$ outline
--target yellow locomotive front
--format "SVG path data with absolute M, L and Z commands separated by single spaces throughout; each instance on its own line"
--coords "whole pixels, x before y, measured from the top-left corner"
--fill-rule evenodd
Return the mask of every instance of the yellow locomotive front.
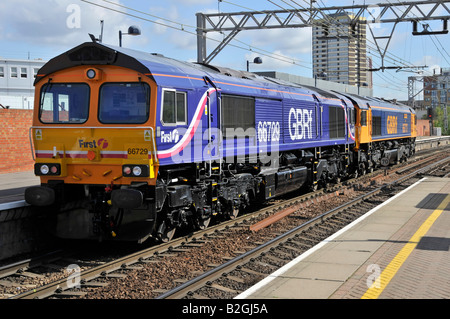
M 35 207 L 43 207 L 57 218 L 52 230 L 58 237 L 77 238 L 114 237 L 120 232 L 121 239 L 144 240 L 150 233 L 155 221 L 154 205 L 146 203 L 149 198 L 156 197 L 151 193 L 155 186 L 158 169 L 154 136 L 156 96 L 156 83 L 139 70 L 127 67 L 132 61 L 110 63 L 114 52 L 98 53 L 95 46 L 86 44 L 49 62 L 39 73 L 35 85 L 35 107 L 30 136 L 33 143 L 35 162 L 35 174 L 41 177 L 41 186 L 31 187 L 26 190 L 25 200 Z M 115 61 L 121 58 L 114 56 Z
M 143 181 L 155 184 L 155 147 L 153 137 L 154 118 L 150 118 L 151 81 L 144 82 L 139 74 L 130 70 L 112 67 L 94 68 L 79 67 L 58 72 L 36 86 L 36 103 L 32 131 L 36 160 L 35 172 L 45 184 L 52 180 L 56 180 L 71 184 L 112 184 L 128 185 L 133 181 Z M 133 180 L 123 177 L 134 174 Z

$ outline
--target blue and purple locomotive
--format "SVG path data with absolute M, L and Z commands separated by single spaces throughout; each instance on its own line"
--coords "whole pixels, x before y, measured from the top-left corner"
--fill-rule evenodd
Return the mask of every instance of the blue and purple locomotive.
M 307 87 L 249 73 L 207 65 L 177 61 L 157 54 L 150 54 L 93 42 L 83 44 L 54 58 L 41 68 L 35 80 L 36 100 L 32 129 L 33 155 L 36 159 L 35 172 L 41 179 L 41 185 L 27 189 L 26 200 L 37 209 L 51 210 L 51 229 L 58 237 L 91 239 L 99 238 L 143 241 L 150 237 L 166 241 L 171 239 L 177 228 L 206 228 L 212 219 L 235 218 L 240 211 L 256 202 L 263 202 L 280 195 L 297 190 L 312 191 L 349 177 L 354 177 L 380 166 L 384 157 L 392 163 L 404 160 L 414 154 L 415 132 L 415 114 L 411 108 L 382 100 Z

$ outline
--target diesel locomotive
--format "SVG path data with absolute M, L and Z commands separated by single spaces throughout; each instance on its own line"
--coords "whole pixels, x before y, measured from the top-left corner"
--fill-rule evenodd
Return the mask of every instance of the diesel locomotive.
M 30 137 L 36 172 L 42 185 L 28 188 L 25 194 L 26 201 L 36 209 L 41 209 L 48 218 L 47 227 L 58 237 L 76 239 L 106 239 L 143 242 L 150 237 L 164 241 L 170 240 L 178 228 L 206 228 L 213 218 L 235 218 L 241 209 L 299 189 L 312 190 L 373 170 L 385 162 L 394 163 L 405 160 L 415 152 L 415 111 L 409 107 L 380 99 L 317 89 L 245 72 L 210 65 L 182 62 L 162 56 L 93 42 L 80 45 L 52 59 L 39 70 L 35 80 L 35 105 Z

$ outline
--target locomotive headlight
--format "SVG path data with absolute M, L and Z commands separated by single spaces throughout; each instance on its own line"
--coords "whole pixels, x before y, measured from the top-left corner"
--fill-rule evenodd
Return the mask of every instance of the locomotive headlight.
M 122 170 L 124 178 L 125 177 L 149 177 L 149 165 L 141 165 L 127 164 L 122 166 Z
M 41 174 L 46 175 L 49 173 L 49 167 L 46 165 L 42 165 L 40 168 L 40 170 Z
M 128 166 L 124 166 L 123 169 L 123 174 L 126 175 L 130 175 L 131 173 L 131 168 Z
M 96 75 L 96 71 L 93 69 L 88 69 L 86 73 L 87 77 L 90 79 L 94 79 Z
M 101 80 L 102 70 L 95 68 L 88 68 L 90 69 L 86 69 L 84 75 L 85 73 L 85 77 L 89 80 L 97 81 Z
M 133 166 L 133 175 L 138 176 L 140 176 L 142 174 L 142 170 L 139 166 L 135 166 L 134 168 Z
M 35 166 L 35 170 L 34 168 L 35 175 L 51 175 L 56 176 L 61 175 L 61 164 L 53 163 L 36 163 Z

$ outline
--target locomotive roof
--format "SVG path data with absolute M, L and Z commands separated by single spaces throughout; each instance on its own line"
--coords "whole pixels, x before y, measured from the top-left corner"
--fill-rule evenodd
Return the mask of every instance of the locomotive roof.
M 151 78 L 160 85 L 172 84 L 175 78 L 161 77 L 156 80 L 154 75 L 172 75 L 181 77 L 185 80 L 192 80 L 193 78 L 202 79 L 206 76 L 213 78 L 220 78 L 228 81 L 245 80 L 252 81 L 261 85 L 274 85 L 273 81 L 269 81 L 263 77 L 247 72 L 234 70 L 226 68 L 181 61 L 169 58 L 159 54 L 154 54 L 131 49 L 93 42 L 86 42 L 52 59 L 43 66 L 39 71 L 34 84 L 39 82 L 45 75 L 53 73 L 57 71 L 80 65 L 114 65 L 129 68 L 137 71 Z M 191 81 L 191 87 L 204 86 L 204 81 Z M 289 85 L 298 89 L 302 89 L 299 85 Z M 288 86 L 286 84 L 278 83 L 278 85 Z M 304 89 L 305 93 L 310 90 Z
M 313 92 L 298 85 L 285 83 L 276 82 L 249 72 L 239 71 L 221 67 L 180 61 L 157 54 L 138 51 L 131 49 L 93 42 L 86 42 L 52 59 L 43 66 L 39 71 L 34 84 L 38 83 L 46 75 L 68 68 L 83 65 L 113 65 L 133 69 L 151 78 L 159 85 L 165 86 L 182 85 L 186 85 L 193 88 L 205 86 L 205 75 L 212 80 L 224 84 L 234 84 L 234 89 L 239 91 L 258 90 L 266 88 L 266 92 L 270 92 L 271 97 L 280 97 L 281 92 L 286 93 L 293 91 L 304 94 L 312 99 Z M 283 87 L 283 90 L 274 90 L 274 84 Z
M 236 83 L 235 87 L 242 89 L 258 89 L 265 88 L 273 92 L 273 85 L 280 86 L 285 93 L 293 92 L 311 96 L 315 95 L 319 98 L 340 101 L 343 96 L 354 100 L 363 108 L 367 108 L 367 104 L 372 105 L 387 105 L 391 108 L 403 109 L 408 107 L 401 105 L 397 105 L 378 99 L 364 97 L 352 94 L 335 92 L 297 84 L 278 79 L 260 76 L 253 73 L 215 66 L 180 61 L 157 54 L 144 52 L 131 49 L 93 42 L 86 42 L 52 59 L 41 68 L 36 76 L 35 85 L 46 75 L 68 68 L 81 65 L 115 65 L 135 70 L 151 78 L 160 85 L 173 85 L 174 79 L 181 81 L 190 81 L 190 87 L 204 87 L 206 75 L 213 80 L 224 84 L 231 82 Z M 247 83 L 251 83 L 261 87 L 249 87 Z M 238 85 L 245 81 L 245 85 Z
M 49 74 L 72 67 L 83 65 L 114 65 L 121 66 L 135 70 L 145 74 L 150 72 L 144 65 L 134 58 L 106 46 L 92 42 L 87 42 L 76 47 L 51 59 L 39 70 L 34 83 L 35 85 L 44 77 Z
M 413 109 L 408 106 L 403 104 L 396 101 L 387 101 L 387 100 L 375 97 L 366 97 L 366 99 L 370 101 L 369 105 L 374 108 L 380 108 L 391 109 L 402 112 L 407 112 L 416 113 Z

